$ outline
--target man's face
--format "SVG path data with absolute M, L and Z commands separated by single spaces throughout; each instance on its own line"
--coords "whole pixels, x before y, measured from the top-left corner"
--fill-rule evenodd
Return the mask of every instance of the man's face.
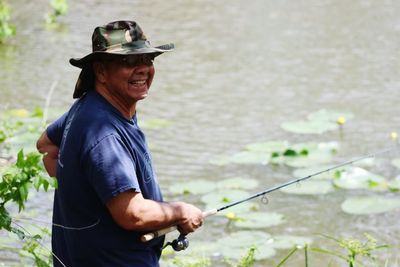
M 109 93 L 114 96 L 125 102 L 134 103 L 147 97 L 155 72 L 155 70 L 152 62 L 153 56 L 145 55 L 134 55 L 122 57 L 116 57 L 103 63 L 104 69 L 103 83 Z

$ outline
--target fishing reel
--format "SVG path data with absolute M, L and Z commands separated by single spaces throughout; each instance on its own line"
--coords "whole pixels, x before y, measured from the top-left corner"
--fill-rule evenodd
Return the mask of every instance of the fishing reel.
M 175 251 L 181 251 L 187 249 L 189 245 L 189 241 L 186 236 L 181 234 L 179 237 L 171 242 L 167 242 L 164 246 L 163 249 L 167 247 L 167 246 L 171 246 L 174 250 Z

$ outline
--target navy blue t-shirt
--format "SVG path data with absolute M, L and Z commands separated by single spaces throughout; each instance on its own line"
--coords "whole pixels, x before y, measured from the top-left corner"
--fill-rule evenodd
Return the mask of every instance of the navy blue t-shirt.
M 144 198 L 162 202 L 162 196 L 152 164 L 151 157 L 143 134 L 137 124 L 136 116 L 130 120 L 124 118 L 120 112 L 95 91 L 90 91 L 76 102 L 69 111 L 49 126 L 47 132 L 49 139 L 60 148 L 57 170 L 58 187 L 55 192 L 53 215 L 53 226 L 52 241 L 53 251 L 63 264 L 69 267 L 107 266 L 157 266 L 163 239 L 159 238 L 147 243 L 142 243 L 139 238 L 143 233 L 125 230 L 115 223 L 105 205 L 106 202 L 120 193 L 129 190 L 141 192 Z M 54 266 L 62 266 L 58 259 L 54 258 Z

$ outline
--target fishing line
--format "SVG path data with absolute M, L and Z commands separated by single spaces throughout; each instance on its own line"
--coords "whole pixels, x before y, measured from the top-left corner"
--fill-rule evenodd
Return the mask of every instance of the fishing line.
M 49 249 L 44 245 L 36 239 L 32 237 L 32 234 L 28 231 L 21 225 L 13 221 L 12 222 L 12 223 L 23 230 L 24 235 L 22 239 L 26 239 L 24 238 L 27 237 L 35 240 L 43 249 L 52 254 L 57 261 L 59 261 L 59 262 L 63 267 L 67 267 L 61 260 L 53 251 Z M 26 232 L 29 236 L 26 236 L 25 233 Z
M 95 222 L 92 224 L 86 226 L 78 227 L 72 227 L 66 226 L 59 224 L 42 220 L 30 218 L 26 218 L 20 217 L 22 218 L 14 218 L 11 220 L 18 221 L 31 221 L 40 223 L 50 225 L 64 229 L 69 230 L 84 230 L 95 227 L 96 226 L 100 223 L 100 219 L 99 219 Z
M 25 239 L 25 237 L 27 237 L 35 240 L 43 249 L 52 254 L 57 261 L 64 267 L 67 267 L 55 253 L 40 242 L 36 239 L 33 238 L 31 233 L 28 231 L 21 225 L 15 222 L 16 221 L 34 221 L 55 226 L 63 229 L 70 230 L 78 230 L 78 231 L 82 230 L 86 230 L 90 228 L 92 228 L 96 226 L 100 223 L 100 219 L 99 219 L 94 223 L 90 225 L 81 227 L 70 227 L 59 224 L 54 223 L 36 219 L 28 218 L 12 218 L 12 223 L 23 230 L 24 237 L 20 239 Z M 182 241 L 180 240 L 179 240 L 174 243 L 174 249 L 180 249 L 176 251 L 182 250 L 188 247 L 188 240 L 187 240 L 187 244 L 185 248 L 181 248 L 182 246 Z M 25 232 L 29 235 L 30 236 L 26 236 Z M 184 246 L 186 243 L 183 244 Z
M 319 171 L 301 178 L 295 179 L 260 192 L 254 194 L 248 197 L 231 203 L 225 206 L 221 207 L 217 209 L 212 209 L 208 211 L 203 212 L 203 218 L 213 215 L 219 212 L 261 196 L 262 197 L 263 204 L 266 198 L 266 194 L 273 192 L 296 183 L 300 185 L 300 182 L 311 178 L 318 175 L 355 163 L 368 158 L 373 158 L 379 155 L 395 150 L 399 149 L 399 144 L 396 144 L 395 146 L 376 152 L 365 155 L 333 166 L 323 170 Z M 141 242 L 147 242 L 153 239 L 166 234 L 173 231 L 177 230 L 177 226 L 173 226 L 153 232 L 145 234 L 141 238 Z

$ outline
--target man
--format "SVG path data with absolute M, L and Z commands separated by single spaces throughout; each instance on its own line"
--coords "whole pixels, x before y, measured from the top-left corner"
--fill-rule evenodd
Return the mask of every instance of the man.
M 80 59 L 70 59 L 71 64 L 82 69 L 78 79 L 74 93 L 74 98 L 78 98 L 69 111 L 49 126 L 39 139 L 37 143 L 38 150 L 45 155 L 43 161 L 49 175 L 57 177 L 58 183 L 54 198 L 52 244 L 54 255 L 54 265 L 71 267 L 80 266 L 157 266 L 164 238 L 160 237 L 146 243 L 140 242 L 140 236 L 144 233 L 177 224 L 180 233 L 186 234 L 199 228 L 203 221 L 202 212 L 192 205 L 182 202 L 164 202 L 152 165 L 151 157 L 143 134 L 137 124 L 136 111 L 137 102 L 146 98 L 155 73 L 153 61 L 156 56 L 173 49 L 173 45 L 155 47 L 151 46 L 137 23 L 133 21 L 116 21 L 95 29 L 92 38 L 93 52 Z

